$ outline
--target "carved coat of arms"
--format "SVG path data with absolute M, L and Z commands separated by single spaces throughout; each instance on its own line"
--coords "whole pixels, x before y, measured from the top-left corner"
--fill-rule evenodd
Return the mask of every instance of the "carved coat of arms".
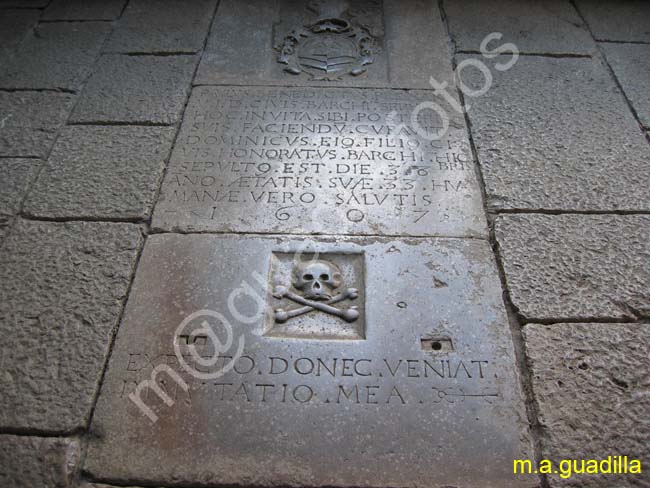
M 338 80 L 344 75 L 358 76 L 366 71 L 367 65 L 371 64 L 378 49 L 374 38 L 367 27 L 360 24 L 358 16 L 351 12 L 347 1 L 337 0 L 316 0 L 308 3 L 307 9 L 316 16 L 314 20 L 292 30 L 277 48 L 280 52 L 278 62 L 285 65 L 284 72 L 296 75 L 305 73 L 315 80 Z

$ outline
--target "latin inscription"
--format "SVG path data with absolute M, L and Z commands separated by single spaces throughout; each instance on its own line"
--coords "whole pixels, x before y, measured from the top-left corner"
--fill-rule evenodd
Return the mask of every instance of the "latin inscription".
M 213 401 L 225 402 L 298 403 L 405 405 L 411 403 L 459 403 L 470 399 L 490 401 L 500 396 L 493 384 L 494 373 L 489 360 L 427 357 L 418 359 L 338 358 L 270 356 L 257 357 L 252 354 L 245 354 L 234 360 L 232 370 L 221 378 L 207 381 L 187 377 L 185 381 L 190 387 L 186 391 L 164 374 L 157 378 L 160 388 L 173 399 L 191 403 L 193 395 L 209 396 Z M 177 357 L 172 353 L 152 356 L 145 353 L 130 353 L 124 366 L 119 395 L 124 398 L 135 391 L 138 383 L 149 378 L 155 367 L 165 364 L 182 373 Z M 200 366 L 189 353 L 183 359 L 199 372 L 205 374 L 220 370 L 233 361 L 233 356 L 219 356 L 211 368 Z M 210 354 L 201 359 L 213 359 Z
M 283 89 L 204 87 L 196 90 L 190 103 L 163 188 L 163 196 L 155 217 L 155 227 L 265 232 L 445 235 L 463 236 L 480 234 L 483 229 L 482 213 L 474 169 L 462 122 L 453 122 L 444 135 L 444 124 L 437 112 L 419 106 L 433 96 L 426 92 L 387 90 L 336 89 L 327 91 L 308 88 Z

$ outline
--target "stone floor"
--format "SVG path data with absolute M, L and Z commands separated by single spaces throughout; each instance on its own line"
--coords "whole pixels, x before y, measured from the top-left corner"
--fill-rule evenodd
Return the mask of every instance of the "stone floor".
M 108 462 L 100 440 L 114 437 L 122 420 L 111 418 L 109 389 L 115 379 L 111 360 L 121 355 L 126 342 L 138 340 L 137 306 L 154 298 L 166 274 L 154 272 L 168 253 L 205 246 L 219 235 L 235 236 L 246 250 L 261 245 L 245 235 L 357 236 L 377 244 L 384 235 L 400 241 L 429 238 L 453 258 L 458 270 L 496 276 L 492 289 L 472 296 L 480 304 L 492 292 L 504 301 L 487 310 L 504 321 L 504 358 L 511 354 L 517 370 L 505 391 L 524 405 L 522 436 L 531 445 L 533 459 L 596 459 L 623 454 L 650 464 L 650 34 L 650 2 L 467 0 L 383 2 L 383 21 L 369 21 L 371 34 L 386 41 L 365 73 L 331 81 L 284 73 L 273 47 L 295 24 L 295 2 L 215 0 L 0 0 L 0 326 L 3 336 L 0 359 L 0 487 L 219 486 L 225 483 L 271 485 L 284 478 L 189 477 L 182 469 L 165 471 L 172 458 L 160 457 L 161 478 L 154 463 L 134 475 Z M 390 89 L 396 105 L 404 98 L 443 100 L 428 80 L 433 74 L 466 109 L 466 115 L 452 112 L 449 142 L 467 141 L 457 162 L 470 170 L 438 185 L 463 187 L 462 196 L 434 202 L 447 220 L 422 213 L 422 225 L 402 225 L 395 214 L 378 212 L 359 224 L 354 210 L 342 205 L 315 219 L 284 217 L 279 203 L 236 202 L 218 219 L 205 217 L 207 206 L 193 205 L 178 196 L 173 182 L 188 175 L 183 166 L 203 159 L 192 140 L 213 138 L 230 113 L 214 100 L 237 100 L 252 96 L 283 99 L 282 90 L 292 89 L 290 99 L 336 88 L 338 100 L 360 99 L 376 90 Z M 565 480 L 557 474 L 530 475 L 521 486 L 650 487 L 648 469 L 641 475 L 576 476 Z M 521 56 L 511 68 L 509 51 L 485 54 L 480 43 L 493 31 L 503 34 L 488 45 L 515 44 Z M 489 68 L 490 88 L 477 96 L 487 74 L 474 68 L 463 70 L 464 91 L 451 71 L 478 58 Z M 448 472 L 444 486 L 514 486 L 502 479 L 479 485 Z M 285 484 L 327 484 L 296 476 Z M 426 485 L 387 478 L 386 486 Z M 427 486 L 440 487 L 433 469 Z M 367 262 L 374 260 L 373 247 L 366 247 Z M 203 111 L 220 114 L 209 122 Z M 352 239 L 350 246 L 367 246 Z

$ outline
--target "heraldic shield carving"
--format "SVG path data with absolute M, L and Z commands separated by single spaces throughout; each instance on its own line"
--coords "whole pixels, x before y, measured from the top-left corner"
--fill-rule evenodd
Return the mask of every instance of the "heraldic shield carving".
M 307 9 L 312 18 L 303 25 L 295 28 L 283 39 L 282 44 L 276 47 L 280 52 L 277 61 L 285 66 L 284 71 L 294 75 L 305 73 L 313 79 L 335 81 L 346 75 L 358 76 L 367 70 L 367 66 L 374 62 L 374 56 L 379 49 L 375 38 L 368 27 L 363 25 L 363 9 L 352 10 L 348 1 L 342 0 L 312 0 L 307 5 Z

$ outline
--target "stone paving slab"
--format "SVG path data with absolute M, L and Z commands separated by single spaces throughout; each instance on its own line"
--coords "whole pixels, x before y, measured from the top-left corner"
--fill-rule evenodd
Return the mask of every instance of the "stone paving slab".
M 650 457 L 650 425 L 647 421 L 647 415 L 650 410 L 649 380 L 650 376 L 650 324 L 586 323 L 562 323 L 550 325 L 528 324 L 523 329 L 527 359 L 531 371 L 534 396 L 539 412 L 539 420 L 543 429 L 542 444 L 542 457 L 558 462 L 563 459 L 603 459 L 608 456 L 623 455 L 646 462 Z M 559 475 L 550 475 L 551 487 L 570 486 L 607 488 L 618 487 L 646 487 L 650 482 L 650 476 L 644 466 L 642 475 L 575 475 L 569 480 L 562 480 Z
M 197 87 L 193 91 L 154 213 L 154 229 L 190 231 L 303 233 L 475 237 L 486 236 L 487 232 L 481 194 L 463 118 L 453 119 L 447 134 L 437 141 L 426 137 L 439 131 L 442 122 L 430 111 L 422 112 L 419 122 L 424 135 L 418 134 L 411 124 L 411 115 L 419 104 L 431 102 L 431 92 L 419 91 L 338 88 L 318 89 L 304 87 L 283 89 L 256 87 Z
M 25 205 L 26 214 L 39 218 L 145 219 L 149 217 L 175 134 L 175 129 L 170 127 L 107 127 L 71 126 L 62 131 L 43 170 L 34 185 Z
M 62 20 L 66 21 L 93 20 L 114 20 L 119 17 L 125 5 L 127 0 L 53 0 L 45 10 L 43 14 L 43 20 Z
M 44 8 L 49 4 L 51 0 L 0 0 L 0 8 Z
M 11 221 L 8 217 L 0 216 L 0 243 L 1 245 L 3 239 L 6 235 L 8 232 L 10 228 Z
M 16 48 L 33 28 L 36 24 L 41 14 L 39 10 L 12 9 L 10 10 L 3 10 L 0 20 L 0 53 L 5 53 Z
M 562 0 L 529 1 L 523 2 L 515 0 L 446 0 L 444 4 L 452 37 L 458 50 L 480 51 L 483 39 L 488 35 L 495 32 L 503 34 L 503 39 L 493 41 L 487 46 L 490 50 L 505 42 L 514 43 L 521 53 L 539 53 L 590 54 L 596 51 L 596 46 L 587 28 L 570 2 Z
M 292 33 L 302 31 L 326 14 L 312 4 L 294 0 L 283 0 L 275 7 L 275 3 L 264 0 L 241 2 L 235 0 L 225 0 L 220 3 L 215 21 L 194 84 L 282 85 L 367 86 L 401 88 L 432 88 L 428 81 L 432 75 L 440 82 L 452 82 L 452 72 L 448 42 L 437 4 L 425 0 L 387 0 L 383 2 L 361 0 L 344 12 L 335 12 L 358 33 L 367 32 L 371 38 L 364 45 L 372 52 L 370 64 L 360 64 L 366 55 L 343 34 L 343 40 L 332 34 L 324 34 L 327 40 L 322 44 L 322 36 L 307 29 L 306 35 L 295 38 Z M 337 56 L 346 58 L 346 65 L 338 71 L 335 66 Z M 281 52 L 289 53 L 287 64 L 277 62 Z M 353 68 L 358 68 L 362 73 L 352 74 Z M 301 39 L 293 46 L 294 39 Z
M 530 486 L 530 479 L 512 477 L 512 458 L 531 455 L 525 415 L 510 335 L 492 252 L 486 240 L 470 239 L 320 238 L 312 241 L 298 237 L 161 234 L 148 237 L 94 415 L 86 470 L 97 480 L 122 483 L 194 485 L 424 487 L 450 485 L 474 488 Z M 351 321 L 317 310 L 285 320 L 277 318 L 278 310 L 292 311 L 290 299 L 271 295 L 275 286 L 297 287 L 301 269 L 316 276 L 334 294 L 348 286 L 356 289 L 356 314 Z M 170 396 L 167 406 L 149 388 L 137 389 L 138 382 L 149 380 L 158 365 L 166 365 L 186 380 L 187 392 L 168 372 L 154 378 Z M 220 359 L 195 364 L 191 351 L 203 361 L 212 353 L 205 326 L 222 341 L 230 323 L 229 344 L 219 349 Z M 131 399 L 135 390 L 154 417 L 147 417 Z M 321 275 L 328 272 L 339 281 L 335 285 Z
M 648 22 L 650 15 L 650 4 L 643 0 L 633 0 L 622 2 L 604 2 L 600 0 L 577 0 L 577 5 L 581 14 L 583 15 L 597 40 L 624 41 L 650 42 L 650 26 Z
M 33 429 L 51 432 L 67 432 L 86 426 L 111 338 L 122 308 L 142 239 L 139 227 L 129 224 L 79 222 L 75 223 L 52 223 L 17 220 L 3 242 L 0 257 L 0 329 L 4 337 L 0 362 L 3 374 L 0 378 L 0 428 Z
M 46 158 L 57 136 L 57 131 L 65 122 L 76 98 L 70 94 L 46 92 L 0 92 L 0 156 L 7 157 L 31 157 Z
M 113 485 L 109 485 L 101 483 L 94 483 L 82 482 L 79 486 L 79 488 L 115 488 L 115 486 Z M 130 487 L 125 487 L 128 488 L 139 488 L 134 486 L 128 486 Z
M 18 213 L 21 204 L 31 182 L 35 176 L 43 161 L 31 159 L 0 159 L 0 240 L 12 218 Z
M 81 451 L 79 443 L 76 439 L 52 438 L 44 438 L 24 436 L 0 435 L 0 486 L 8 488 L 67 488 L 73 486 L 74 479 L 79 468 Z
M 70 23 L 52 23 L 40 24 L 34 34 L 30 35 L 16 51 L 13 57 L 0 67 L 0 88 L 11 89 L 39 89 L 78 90 L 89 74 L 103 42 L 110 29 L 110 25 L 106 23 L 84 22 L 74 22 Z
M 648 89 L 648 83 L 650 76 L 650 45 L 634 44 L 601 43 L 601 47 L 605 53 L 607 59 L 640 121 L 646 128 L 650 128 L 650 93 Z
M 173 124 L 178 121 L 188 95 L 191 81 L 198 59 L 194 56 L 149 56 L 103 55 L 95 67 L 93 74 L 87 83 L 73 112 L 70 119 L 72 123 L 102 123 L 106 122 L 140 124 Z
M 195 0 L 191 2 L 180 0 L 131 0 L 123 14 L 105 48 L 105 52 L 132 53 L 195 53 L 202 49 L 212 18 L 216 4 L 216 0 Z
M 596 59 L 564 59 L 524 56 L 508 71 L 492 70 L 494 84 L 482 97 L 468 99 L 472 132 L 484 178 L 489 207 L 496 210 L 505 209 L 595 211 L 613 211 L 617 210 L 650 211 L 650 151 L 637 122 L 607 69 Z M 462 71 L 462 80 L 473 88 L 484 87 L 485 80 L 478 69 Z
M 522 215 L 501 215 L 496 219 L 495 229 L 512 301 L 527 320 L 598 319 L 633 319 L 639 316 L 650 317 L 650 216 L 584 215 Z

